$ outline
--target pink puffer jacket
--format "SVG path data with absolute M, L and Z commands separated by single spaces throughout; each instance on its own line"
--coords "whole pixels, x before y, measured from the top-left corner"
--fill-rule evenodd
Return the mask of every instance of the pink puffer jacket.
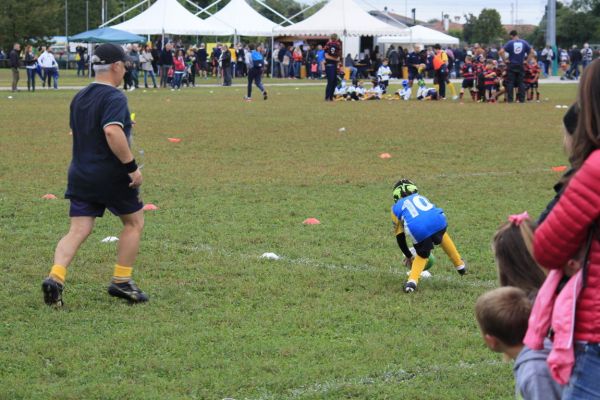
M 560 199 L 546 219 L 536 230 L 534 240 L 534 256 L 539 264 L 550 269 L 561 269 L 570 258 L 575 258 L 578 251 L 585 243 L 590 228 L 600 215 L 600 150 L 595 150 L 587 159 L 571 180 Z M 589 268 L 586 286 L 581 292 L 576 307 L 575 340 L 600 343 L 600 241 L 596 238 L 592 243 L 589 256 Z

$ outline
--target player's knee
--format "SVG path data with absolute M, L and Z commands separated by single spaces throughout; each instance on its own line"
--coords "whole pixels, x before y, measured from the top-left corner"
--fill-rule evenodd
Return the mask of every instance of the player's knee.
M 74 225 L 70 227 L 69 234 L 76 237 L 77 238 L 81 241 L 85 240 L 92 232 L 93 225 Z
M 125 228 L 131 230 L 136 231 L 141 233 L 144 227 L 144 220 L 143 215 L 142 215 L 137 218 L 133 218 L 129 220 L 127 220 L 124 224 Z

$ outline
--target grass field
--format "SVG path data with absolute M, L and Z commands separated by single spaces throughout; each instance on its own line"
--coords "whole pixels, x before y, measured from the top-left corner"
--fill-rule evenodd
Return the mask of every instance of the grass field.
M 323 87 L 271 87 L 269 101 L 243 102 L 241 88 L 200 88 L 195 90 L 130 92 L 130 110 L 136 113 L 135 148 L 144 150 L 143 200 L 156 204 L 161 210 L 146 213 L 146 229 L 134 274 L 137 282 L 151 297 L 150 303 L 132 307 L 105 294 L 114 262 L 115 244 L 100 243 L 103 237 L 119 235 L 119 220 L 109 215 L 101 219 L 69 269 L 63 310 L 50 309 L 43 304 L 40 285 L 51 265 L 55 245 L 68 228 L 68 201 L 40 199 L 46 192 L 62 197 L 70 154 L 68 110 L 74 91 L 41 91 L 35 94 L 0 92 L 0 247 L 3 278 L 0 282 L 0 399 L 405 399 L 513 399 L 512 367 L 484 347 L 473 316 L 473 302 L 483 292 L 497 285 L 490 238 L 508 214 L 525 210 L 536 216 L 552 196 L 552 186 L 560 175 L 550 168 L 567 162 L 562 150 L 561 114 L 554 105 L 573 102 L 576 86 L 544 85 L 541 89 L 548 102 L 506 105 L 404 102 L 322 103 Z M 471 272 L 461 279 L 439 248 L 431 280 L 422 281 L 418 292 L 408 296 L 401 291 L 406 272 L 390 226 L 391 186 L 399 177 L 411 177 L 425 195 L 448 213 L 450 231 Z M 259 259 L 263 252 L 274 252 L 283 257 L 278 262 Z M 321 225 L 307 227 L 301 223 L 307 216 L 321 219 Z M 379 159 L 381 152 L 391 153 L 392 159 Z M 182 138 L 181 143 L 169 143 L 168 137 Z

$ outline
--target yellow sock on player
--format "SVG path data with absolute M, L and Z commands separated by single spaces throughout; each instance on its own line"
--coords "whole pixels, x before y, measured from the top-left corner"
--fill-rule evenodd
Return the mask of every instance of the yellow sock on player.
M 112 281 L 116 283 L 127 282 L 131 279 L 133 267 L 122 266 L 118 264 L 115 265 Z
M 459 267 L 459 266 L 463 265 L 463 261 L 455 245 L 450 237 L 448 233 L 444 233 L 442 240 L 441 245 L 444 251 L 448 256 L 451 260 L 455 267 Z
M 453 97 L 454 99 L 457 96 L 456 91 L 456 90 L 453 83 L 451 83 L 451 82 L 446 85 L 448 86 Z
M 423 258 L 418 255 L 416 255 L 413 260 L 412 262 L 411 269 L 408 280 L 413 281 L 416 285 L 416 282 L 417 284 L 421 274 L 424 270 L 428 260 L 427 258 Z
M 58 282 L 64 285 L 65 280 L 67 271 L 65 266 L 60 265 L 57 264 L 53 265 L 49 274 L 49 278 L 50 277 L 57 282 Z

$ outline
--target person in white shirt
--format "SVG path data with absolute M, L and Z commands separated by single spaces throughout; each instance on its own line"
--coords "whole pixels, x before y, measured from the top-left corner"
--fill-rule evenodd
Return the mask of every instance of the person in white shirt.
M 50 87 L 51 78 L 53 78 L 54 89 L 58 89 L 58 64 L 53 54 L 51 47 L 49 47 L 39 56 L 38 60 L 43 72 L 43 87 L 46 87 L 46 81 L 49 89 Z
M 379 79 L 380 83 L 383 87 L 383 93 L 386 93 L 388 85 L 389 85 L 389 80 L 391 76 L 391 69 L 388 64 L 389 64 L 389 60 L 386 58 L 384 58 L 382 65 L 378 68 L 377 72 L 377 76 Z
M 584 70 L 591 62 L 593 58 L 593 50 L 590 48 L 588 43 L 584 43 L 583 49 L 581 50 L 582 56 L 582 64 Z
M 409 81 L 405 79 L 405 80 L 402 81 L 402 88 L 397 91 L 396 94 L 399 98 L 406 101 L 410 100 L 412 92 L 412 90 L 410 86 L 409 85 Z

